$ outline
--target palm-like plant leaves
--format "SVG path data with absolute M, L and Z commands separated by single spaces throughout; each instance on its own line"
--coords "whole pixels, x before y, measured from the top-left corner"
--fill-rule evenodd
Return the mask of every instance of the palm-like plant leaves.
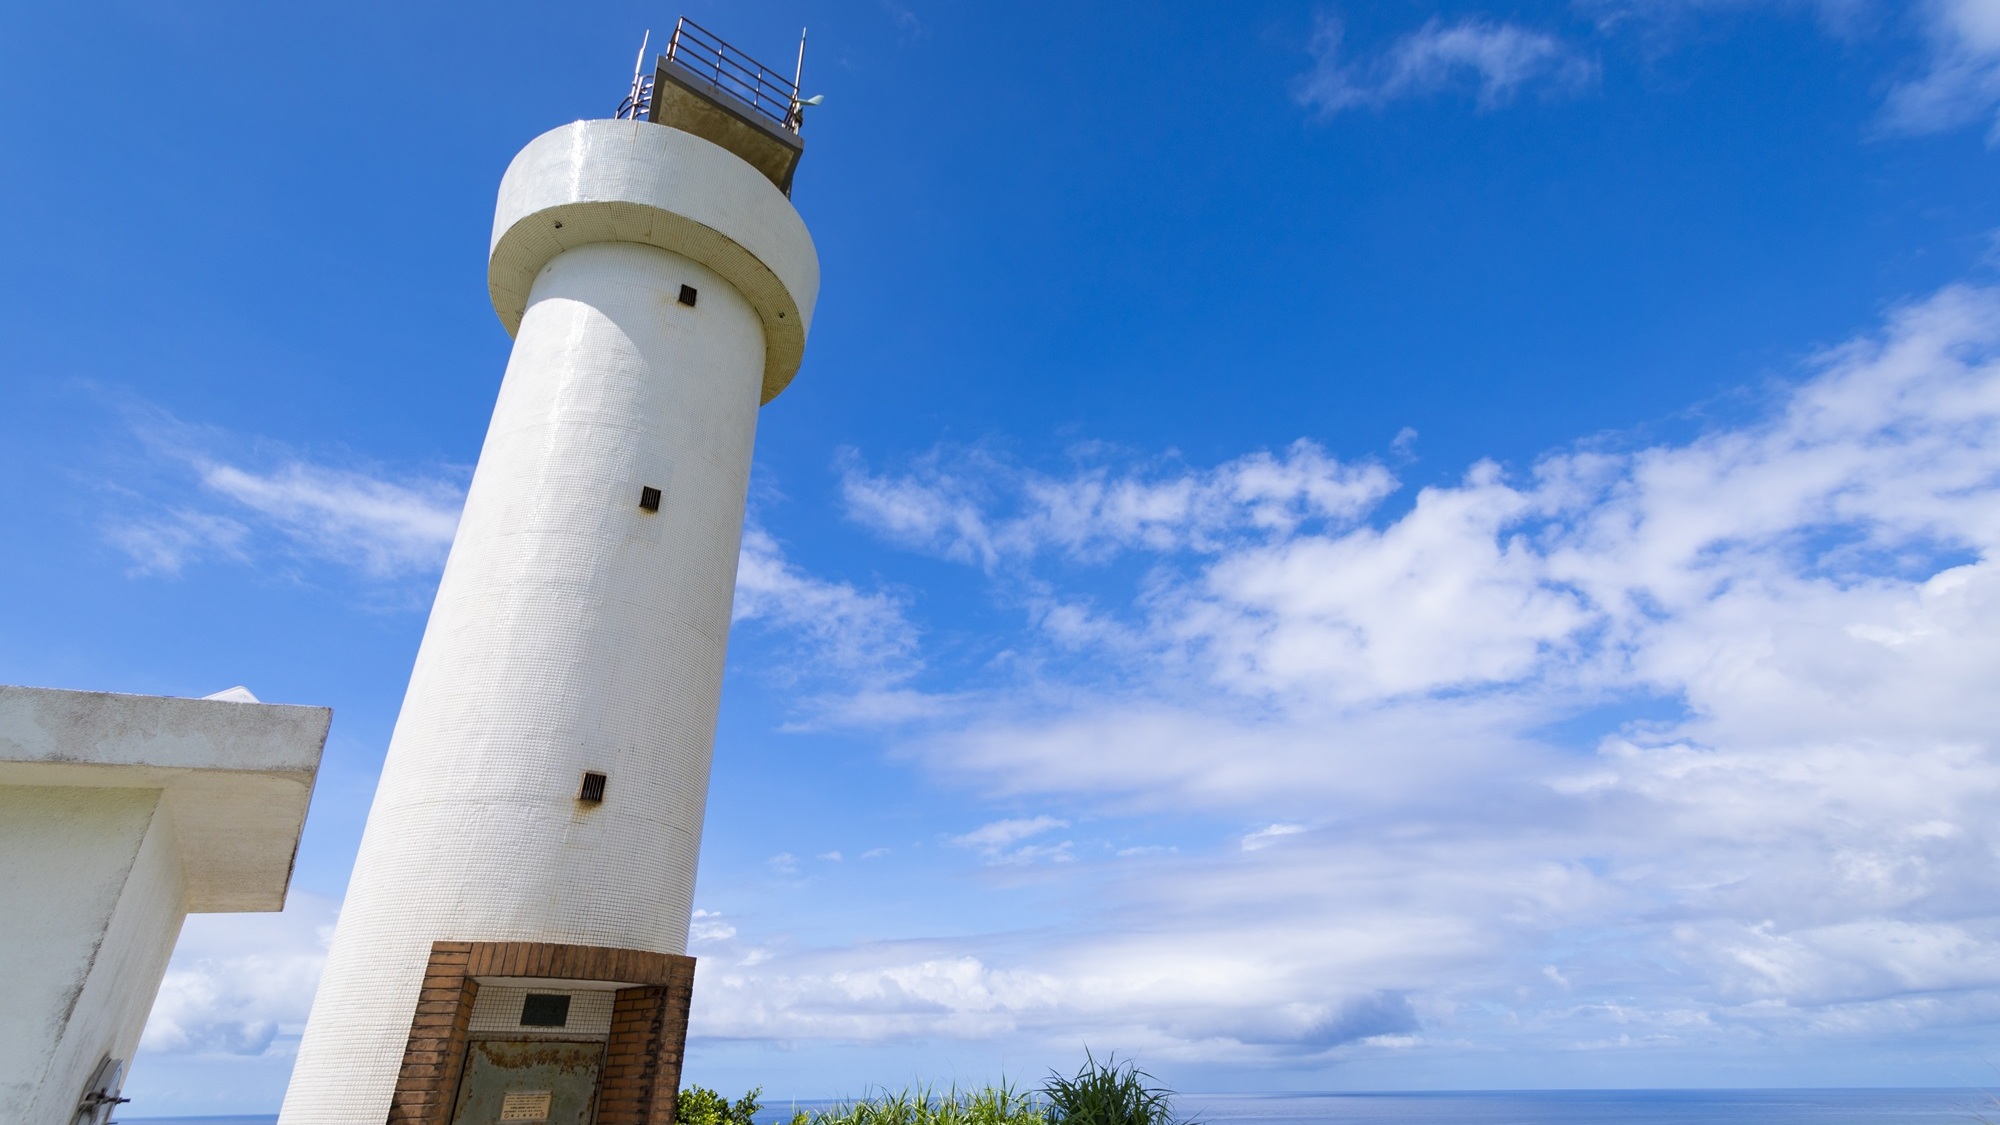
M 1199 1125 L 1179 1119 L 1174 1110 L 1172 1092 L 1156 1085 L 1153 1076 L 1128 1061 L 1120 1065 L 1114 1053 L 1099 1063 L 1086 1047 L 1086 1061 L 1072 1077 L 1052 1072 L 1042 1089 L 1049 1125 Z

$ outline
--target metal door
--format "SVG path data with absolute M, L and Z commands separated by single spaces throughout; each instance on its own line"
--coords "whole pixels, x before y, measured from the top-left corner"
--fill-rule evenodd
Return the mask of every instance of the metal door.
M 461 1083 L 452 1125 L 591 1125 L 604 1046 L 595 1042 L 475 1040 L 470 1045 Z

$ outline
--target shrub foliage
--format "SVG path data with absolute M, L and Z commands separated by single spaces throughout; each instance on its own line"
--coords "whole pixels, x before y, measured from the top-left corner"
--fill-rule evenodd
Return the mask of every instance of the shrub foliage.
M 680 1091 L 676 1105 L 676 1125 L 753 1125 L 755 1115 L 760 1108 L 761 1087 L 753 1089 L 733 1103 L 715 1091 L 696 1085 Z
M 964 1091 L 955 1086 L 941 1093 L 928 1086 L 887 1091 L 818 1110 L 795 1112 L 788 1125 L 1198 1125 L 1175 1114 L 1172 1092 L 1156 1085 L 1154 1077 L 1129 1061 L 1120 1063 L 1113 1054 L 1100 1062 L 1086 1050 L 1086 1062 L 1071 1076 L 1053 1071 L 1038 1092 L 1024 1092 L 1005 1082 Z M 754 1125 L 753 1117 L 760 1107 L 761 1086 L 732 1103 L 714 1091 L 693 1085 L 680 1093 L 676 1125 Z

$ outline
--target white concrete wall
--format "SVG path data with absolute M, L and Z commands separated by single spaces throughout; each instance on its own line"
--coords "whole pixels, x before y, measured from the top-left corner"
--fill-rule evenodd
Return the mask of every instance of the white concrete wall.
M 600 242 L 564 251 L 538 273 L 401 713 L 281 1120 L 287 1125 L 380 1122 L 386 1114 L 429 948 L 433 940 L 548 941 L 684 952 L 764 360 L 760 318 L 745 299 L 705 265 L 650 246 Z M 585 769 L 609 775 L 605 801 L 592 807 L 576 800 Z M 664 492 L 656 515 L 638 507 L 645 485 Z M 697 287 L 696 308 L 676 303 L 681 284 Z
M 190 910 L 280 909 L 330 717 L 327 709 L 0 686 L 0 1124 L 69 1125 L 85 1083 L 107 1055 L 129 1065 L 185 915 Z
M 323 708 L 9 686 L 0 686 L 0 785 L 163 790 L 183 855 L 190 912 L 275 911 L 283 907 L 297 845 L 330 721 L 330 711 Z
M 129 1065 L 185 914 L 181 861 L 161 790 L 0 786 L 0 957 L 0 1121 L 22 1125 L 69 1125 L 85 1083 L 106 1054 Z
M 764 402 L 781 393 L 800 365 L 819 286 L 818 262 L 810 236 L 789 199 L 747 163 L 709 141 L 672 128 L 641 121 L 593 120 L 574 122 L 540 135 L 515 156 L 502 180 L 495 214 L 488 274 L 489 295 L 504 326 L 515 333 L 540 267 L 565 250 L 610 240 L 649 245 L 689 257 L 716 271 L 756 308 L 765 333 Z
M 698 138 L 647 122 L 582 121 L 543 134 L 517 155 L 500 185 L 488 288 L 516 342 L 392 742 L 282 1115 L 283 1125 L 379 1125 L 387 1112 L 431 942 L 441 940 L 562 942 L 682 953 L 687 933 L 757 410 L 796 371 L 818 288 L 817 258 L 803 224 L 782 193 L 732 153 Z M 601 806 L 576 801 L 585 769 L 610 777 Z M 663 490 L 657 514 L 639 510 L 641 488 Z M 683 283 L 699 292 L 693 309 L 676 301 Z

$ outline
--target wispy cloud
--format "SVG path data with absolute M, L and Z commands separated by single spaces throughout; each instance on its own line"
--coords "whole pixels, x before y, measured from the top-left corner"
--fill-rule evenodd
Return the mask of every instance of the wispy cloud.
M 1112 818 L 1137 812 L 1268 824 L 1221 847 L 1156 857 L 1139 873 L 1071 853 L 1073 888 L 1096 906 L 1032 951 L 977 939 L 776 959 L 758 983 L 806 1006 L 765 1012 L 769 1032 L 994 1034 L 1105 1027 L 1168 1058 L 1422 1049 L 1448 1020 L 1452 1036 L 1583 1050 L 1593 1043 L 1752 1043 L 1767 1035 L 1848 1037 L 1953 1027 L 2000 1011 L 2000 880 L 1989 863 L 2000 804 L 2000 725 L 1987 701 L 2000 656 L 2000 291 L 1958 285 L 1894 312 L 1882 330 L 1816 357 L 1763 419 L 1675 444 L 1557 450 L 1522 474 L 1483 462 L 1388 514 L 1378 505 L 1394 483 L 1309 446 L 1263 457 L 1307 480 L 1370 480 L 1361 500 L 1256 519 L 1257 500 L 1175 505 L 1075 533 L 1049 496 L 1106 495 L 1102 482 L 1143 482 L 1143 496 L 1218 495 L 1248 458 L 1210 469 L 1101 457 L 1066 476 L 1019 469 L 982 451 L 934 451 L 900 474 L 851 472 L 852 513 L 892 541 L 965 562 L 1024 615 L 1015 664 L 905 744 L 935 770 L 1011 800 L 1050 798 Z M 996 863 L 1059 826 L 1039 817 L 996 821 L 953 841 Z M 1213 981 L 1150 1007 L 1147 981 Z M 1090 606 L 1097 629 L 1056 621 L 1049 602 Z M 843 994 L 847 1021 L 821 1021 Z
M 1892 128 L 1912 132 L 1934 132 L 1989 119 L 1989 143 L 2000 143 L 2000 118 L 1994 118 L 1995 108 L 2000 105 L 2000 5 L 1991 0 L 1928 0 L 1919 6 L 1930 51 L 1923 75 L 1898 85 L 1891 93 L 1886 106 L 1886 119 Z
M 215 493 L 257 513 L 294 542 L 322 557 L 345 562 L 372 576 L 387 576 L 438 569 L 448 551 L 463 502 L 463 487 L 445 480 L 391 481 L 366 474 L 293 461 L 261 473 L 225 463 L 196 463 L 203 483 Z
M 1476 17 L 1448 22 L 1436 16 L 1373 56 L 1351 58 L 1347 48 L 1344 22 L 1332 15 L 1319 16 L 1309 46 L 1314 66 L 1296 81 L 1293 93 L 1300 103 L 1327 115 L 1354 108 L 1378 108 L 1395 101 L 1460 89 L 1471 90 L 1480 109 L 1498 108 L 1531 87 L 1554 93 L 1573 91 L 1596 81 L 1599 66 L 1579 49 L 1554 34 Z
M 1044 815 L 1031 818 L 1009 819 L 992 822 L 972 831 L 952 838 L 951 842 L 958 846 L 987 850 L 1005 847 L 1055 828 L 1066 827 L 1069 822 Z
M 1066 840 L 1053 844 L 1028 844 L 1024 842 L 1058 828 L 1068 827 L 1067 821 L 1043 815 L 1030 818 L 1005 819 L 989 823 L 967 833 L 949 838 L 948 842 L 954 846 L 976 850 L 988 864 L 1023 864 L 1037 861 L 1068 862 L 1073 858 L 1073 842 Z
M 241 562 L 248 560 L 247 548 L 252 535 L 251 528 L 239 520 L 186 507 L 174 507 L 157 514 L 116 519 L 103 530 L 107 539 L 132 559 L 136 574 L 178 574 L 192 560 L 206 556 Z
M 105 527 L 106 537 L 131 557 L 140 573 L 173 574 L 205 558 L 252 565 L 273 559 L 347 568 L 375 581 L 429 575 L 439 570 L 449 549 L 464 496 L 463 474 L 455 470 L 394 474 L 366 464 L 328 465 L 275 442 L 240 437 L 215 428 L 189 424 L 149 405 L 129 404 L 126 413 L 140 448 L 150 456 L 139 481 L 127 482 L 117 515 Z
M 1022 658 L 966 674 L 964 698 L 902 738 L 902 749 L 943 776 L 1015 802 L 1045 800 L 1101 823 L 1136 813 L 1189 830 L 1142 861 L 1065 840 L 1066 819 L 1047 814 L 998 818 L 946 839 L 947 852 L 989 870 L 1036 863 L 1037 886 L 1060 886 L 1070 913 L 1030 934 L 918 930 L 891 941 L 820 945 L 747 931 L 772 924 L 699 914 L 694 936 L 718 972 L 695 998 L 697 1036 L 869 1043 L 925 1035 L 1048 1043 L 1119 1042 L 1154 1059 L 1255 1064 L 1474 1049 L 1738 1051 L 1767 1041 L 1851 1043 L 1989 1027 L 2000 1005 L 2000 718 L 1990 704 L 2000 645 L 2000 290 L 1955 286 L 1896 311 L 1882 328 L 1814 358 L 1762 417 L 1682 442 L 1558 449 L 1521 473 L 1482 463 L 1390 510 L 1387 471 L 1307 444 L 1203 467 L 1100 450 L 1060 471 L 1030 471 L 980 451 L 937 450 L 902 472 L 850 470 L 855 514 L 891 541 L 951 559 L 1021 617 L 1007 641 Z M 149 1050 L 282 1051 L 305 989 L 231 998 L 226 957 L 200 975 L 173 977 Z M 804 574 L 762 547 L 779 574 L 759 589 L 841 618 L 903 610 Z M 914 658 L 905 638 L 849 645 L 858 665 Z M 943 518 L 917 526 L 869 506 L 885 494 Z M 1096 632 L 1052 622 L 1048 602 L 1092 606 Z M 795 879 L 803 864 L 789 851 L 768 860 L 772 873 Z M 312 960 L 319 939 L 275 943 Z
M 1087 446 L 1078 450 L 1079 470 L 1067 477 L 1020 471 L 978 451 L 925 458 L 905 476 L 871 475 L 853 454 L 843 458 L 843 496 L 850 516 L 901 545 L 992 568 L 1050 551 L 1096 560 L 1131 549 L 1215 551 L 1244 532 L 1284 536 L 1306 526 L 1349 525 L 1364 515 L 1395 487 L 1394 478 L 1378 464 L 1343 464 L 1307 440 L 1278 453 L 1258 452 L 1205 471 L 1170 462 L 1106 465 L 1119 451 Z
M 1278 839 L 1308 831 L 1304 825 L 1277 823 L 1244 835 L 1241 843 L 1242 851 L 1256 851 L 1269 846 Z
M 896 30 L 899 37 L 906 42 L 928 38 L 929 29 L 913 9 L 894 0 L 881 0 L 881 7 Z
M 1608 30 L 1631 24 L 1649 25 L 1658 30 L 1681 27 L 1696 19 L 1712 19 L 1736 14 L 1765 12 L 1810 14 L 1827 30 L 1844 35 L 1854 34 L 1870 23 L 1881 0 L 1573 0 L 1572 7 Z
M 805 666 L 834 671 L 880 688 L 910 675 L 917 666 L 917 635 L 898 600 L 881 592 L 863 592 L 850 584 L 811 576 L 787 559 L 776 539 L 754 524 L 746 529 L 739 564 L 733 617 L 739 622 L 755 622 L 786 631 L 810 651 Z
M 462 472 L 436 470 L 397 474 L 349 456 L 347 465 L 327 464 L 279 443 L 185 422 L 150 405 L 127 403 L 127 421 L 147 458 L 121 494 L 117 515 L 103 526 L 106 538 L 133 560 L 135 573 L 171 575 L 207 560 L 252 566 L 325 566 L 345 569 L 371 582 L 434 581 L 449 552 L 465 496 Z M 746 529 L 739 561 L 734 618 L 768 628 L 796 647 L 795 670 L 839 681 L 841 693 L 820 708 L 854 719 L 930 715 L 936 701 L 905 691 L 900 683 L 918 670 L 917 633 L 895 597 L 812 576 L 787 559 L 775 538 L 754 524 Z
M 1867 43 L 1900 77 L 1881 79 L 1889 89 L 1878 124 L 1889 134 L 1933 133 L 1985 122 L 1990 144 L 2000 145 L 2000 8 L 1991 0 L 1923 0 L 1906 6 L 1870 0 L 1577 0 L 1572 8 L 1592 22 L 1595 34 L 1584 39 L 1477 16 L 1448 21 L 1436 16 L 1376 52 L 1354 52 L 1347 40 L 1347 24 L 1333 14 L 1319 16 L 1307 46 L 1313 66 L 1294 81 L 1293 94 L 1300 104 L 1327 115 L 1455 90 L 1469 92 L 1483 110 L 1501 106 L 1532 89 L 1547 94 L 1573 93 L 1595 84 L 1602 70 L 1596 54 L 1635 34 L 1655 44 L 1707 41 L 1719 20 L 1809 12 L 1820 29 L 1844 43 Z

